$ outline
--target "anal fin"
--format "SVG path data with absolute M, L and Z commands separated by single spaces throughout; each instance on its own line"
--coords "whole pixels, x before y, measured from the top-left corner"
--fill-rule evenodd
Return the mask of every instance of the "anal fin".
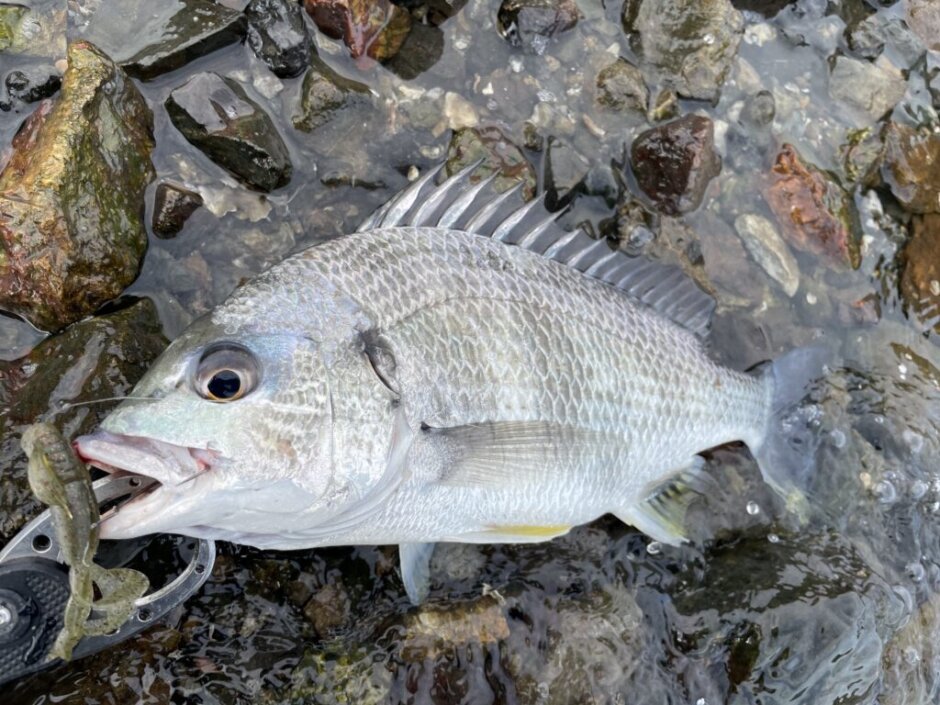
M 398 545 L 402 579 L 406 592 L 412 604 L 417 605 L 426 599 L 430 586 L 430 560 L 434 549 L 435 543 L 403 543 Z
M 643 501 L 613 513 L 625 523 L 635 527 L 655 540 L 666 544 L 675 546 L 688 542 L 684 526 L 686 512 L 695 499 L 709 490 L 714 483 L 704 470 L 705 460 L 700 456 L 695 456 L 689 465 L 683 467 L 670 474 L 670 478 L 656 487 L 650 495 Z

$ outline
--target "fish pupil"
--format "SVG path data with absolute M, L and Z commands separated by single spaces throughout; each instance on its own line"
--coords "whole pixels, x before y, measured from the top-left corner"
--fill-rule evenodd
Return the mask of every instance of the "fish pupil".
M 237 396 L 241 388 L 241 378 L 235 371 L 226 369 L 216 372 L 208 382 L 207 389 L 214 398 L 221 399 L 229 399 Z

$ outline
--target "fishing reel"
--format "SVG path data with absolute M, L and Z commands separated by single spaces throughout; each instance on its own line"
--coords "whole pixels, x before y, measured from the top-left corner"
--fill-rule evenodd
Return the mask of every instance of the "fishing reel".
M 50 660 L 48 654 L 63 624 L 65 610 L 70 594 L 68 566 L 62 560 L 48 509 L 27 524 L 0 552 L 0 685 L 62 661 Z M 141 559 L 142 554 L 160 553 L 161 565 L 170 564 L 181 569 L 171 579 L 137 600 L 128 619 L 111 634 L 83 637 L 73 650 L 73 658 L 80 658 L 114 646 L 144 629 L 195 593 L 208 578 L 215 559 L 215 546 L 212 541 L 178 536 L 160 535 L 131 541 L 101 542 L 96 560 L 105 567 L 137 567 L 147 573 L 146 566 L 135 566 L 133 561 Z M 93 488 L 100 506 L 144 491 L 151 484 L 138 477 L 105 477 L 94 483 Z M 155 577 L 148 575 L 153 586 Z

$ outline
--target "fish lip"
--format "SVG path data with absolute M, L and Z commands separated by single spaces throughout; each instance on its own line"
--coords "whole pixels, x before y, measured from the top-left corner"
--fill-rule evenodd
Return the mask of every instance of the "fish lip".
M 129 474 L 152 478 L 164 486 L 177 487 L 191 480 L 196 476 L 217 466 L 221 457 L 218 452 L 205 448 L 184 446 L 146 437 L 99 431 L 93 434 L 78 437 L 73 442 L 73 448 L 82 461 L 111 474 Z
M 221 454 L 208 448 L 188 447 L 146 437 L 112 433 L 100 430 L 90 435 L 80 436 L 73 441 L 73 447 L 82 461 L 113 475 L 151 478 L 155 481 L 103 513 L 100 520 L 100 538 L 105 539 L 121 539 L 178 529 L 175 518 L 181 509 L 199 501 L 201 481 L 209 479 L 209 471 L 215 469 L 222 460 Z

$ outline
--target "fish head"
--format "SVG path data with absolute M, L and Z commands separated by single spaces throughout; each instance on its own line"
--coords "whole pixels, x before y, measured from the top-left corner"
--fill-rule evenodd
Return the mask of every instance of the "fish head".
M 353 479 L 366 486 L 372 476 L 365 467 L 347 476 L 339 471 L 336 436 L 348 437 L 349 420 L 336 420 L 335 392 L 337 385 L 351 394 L 373 393 L 361 384 L 366 364 L 351 346 L 325 352 L 323 343 L 295 330 L 233 330 L 205 318 L 195 323 L 167 348 L 126 399 L 108 415 L 97 432 L 75 439 L 75 448 L 85 461 L 109 472 L 123 471 L 153 478 L 159 483 L 102 517 L 101 538 L 118 539 L 164 532 L 277 548 L 297 547 L 304 532 L 321 525 L 361 493 L 360 484 L 350 490 Z M 381 411 L 389 406 L 387 395 L 384 404 L 373 405 L 380 418 L 363 424 L 370 432 L 381 433 L 386 424 Z

